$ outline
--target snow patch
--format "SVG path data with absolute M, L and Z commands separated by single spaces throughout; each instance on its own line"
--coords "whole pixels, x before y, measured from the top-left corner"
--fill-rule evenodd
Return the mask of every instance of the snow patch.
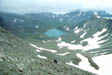
M 84 38 L 87 33 L 88 32 L 84 32 L 80 37 L 80 38 Z
M 94 14 L 96 17 L 97 18 L 101 18 L 101 16 L 99 16 L 97 12 L 94 12 Z
M 56 54 L 61 56 L 65 56 L 69 54 L 70 54 L 70 52 L 66 52 L 61 54 Z
M 64 42 L 65 41 L 62 41 L 56 45 L 59 47 L 66 47 L 70 50 L 75 50 L 82 49 L 82 46 L 80 45 L 76 45 Z
M 76 41 L 77 40 L 73 40 L 72 42 L 71 40 L 71 43 L 75 43 Z
M 102 18 L 108 19 L 112 19 L 112 17 L 104 17 Z
M 56 42 L 60 42 L 62 39 L 60 36 L 57 41 L 56 39 Z
M 42 52 L 40 50 L 36 49 L 37 52 Z
M 66 29 L 64 30 L 70 31 L 70 28 L 67 26 L 63 27 Z
M 47 59 L 47 57 L 39 55 L 36 56 L 42 59 Z
M 84 30 L 81 28 L 77 29 L 74 29 L 74 33 L 78 33 Z
M 46 41 L 43 41 L 41 42 L 46 43 Z
M 96 16 L 97 18 L 101 18 L 101 16 Z
M 40 26 L 37 26 L 39 25 L 35 26 L 37 28 Z
M 78 26 L 77 26 L 73 29 L 76 30 L 78 29 Z
M 33 44 L 28 44 L 31 46 L 37 49 L 45 51 L 48 51 L 52 53 L 56 53 L 58 51 L 54 50 L 48 49 L 40 47 L 37 46 Z

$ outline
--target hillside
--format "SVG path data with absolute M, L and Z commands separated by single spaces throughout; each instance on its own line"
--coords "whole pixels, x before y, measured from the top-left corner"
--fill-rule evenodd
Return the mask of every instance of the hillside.
M 57 63 L 53 61 L 55 59 L 51 59 L 47 60 L 41 59 L 37 57 L 37 53 L 33 47 L 29 46 L 28 42 L 26 42 L 23 40 L 19 39 L 19 38 L 14 36 L 10 33 L 4 29 L 0 27 L 0 75 L 37 75 L 35 74 L 40 75 L 67 75 L 65 74 L 70 75 L 75 75 L 73 74 L 82 75 L 96 75 L 91 73 L 90 73 L 86 71 L 84 71 L 80 69 L 71 67 L 63 64 L 64 63 L 59 62 Z
M 90 20 L 93 15 L 96 15 L 102 17 L 108 18 L 112 16 L 111 14 L 107 13 L 104 11 L 92 11 L 94 10 L 87 11 L 75 10 L 77 11 L 73 11 L 62 15 L 62 14 L 45 13 L 31 13 L 22 15 L 18 14 L 10 13 L 0 12 L 0 17 L 5 21 L 3 22 L 8 23 L 5 26 L 8 30 L 17 36 L 24 38 L 28 37 L 32 37 L 34 39 L 44 39 L 49 38 L 49 37 L 45 35 L 45 31 L 46 32 L 51 29 L 58 29 L 64 32 L 68 32 L 72 27 L 78 24 L 80 24 L 88 20 Z

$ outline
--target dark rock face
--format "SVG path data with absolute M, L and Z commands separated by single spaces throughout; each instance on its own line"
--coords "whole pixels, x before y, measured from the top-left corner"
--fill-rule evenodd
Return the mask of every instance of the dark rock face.
M 56 59 L 52 60 L 55 61 L 53 62 L 57 64 L 58 62 Z
M 79 65 L 79 64 L 81 61 L 81 59 L 77 57 L 73 59 L 73 63 L 77 65 Z
M 100 67 L 91 59 L 88 59 L 88 61 L 89 61 L 91 66 L 95 68 L 97 70 L 99 70 Z

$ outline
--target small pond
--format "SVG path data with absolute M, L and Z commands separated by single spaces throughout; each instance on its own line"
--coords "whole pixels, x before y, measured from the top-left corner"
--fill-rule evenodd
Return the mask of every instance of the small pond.
M 64 35 L 64 32 L 58 29 L 54 28 L 55 29 L 50 29 L 46 32 L 44 34 L 49 37 L 58 37 Z

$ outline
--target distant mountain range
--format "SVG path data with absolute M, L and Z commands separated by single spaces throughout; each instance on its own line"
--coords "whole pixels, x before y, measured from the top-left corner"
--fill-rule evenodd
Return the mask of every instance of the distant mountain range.
M 92 16 L 97 15 L 95 16 L 100 17 L 111 18 L 112 16 L 112 15 L 107 13 L 104 11 L 84 11 L 79 10 L 75 11 L 72 12 L 68 13 L 67 13 L 63 15 L 61 14 L 45 13 L 39 13 L 35 14 L 31 13 L 32 14 L 17 15 L 19 14 L 6 13 L 0 12 L 0 16 L 8 26 L 5 26 L 6 28 L 15 34 L 18 34 L 20 36 L 26 35 L 35 34 L 39 36 L 37 37 L 41 36 L 44 36 L 43 33 L 50 29 L 55 28 L 62 29 L 60 30 L 66 31 L 66 29 L 69 30 L 67 27 L 67 26 L 71 26 L 71 27 L 84 22 L 91 19 Z

